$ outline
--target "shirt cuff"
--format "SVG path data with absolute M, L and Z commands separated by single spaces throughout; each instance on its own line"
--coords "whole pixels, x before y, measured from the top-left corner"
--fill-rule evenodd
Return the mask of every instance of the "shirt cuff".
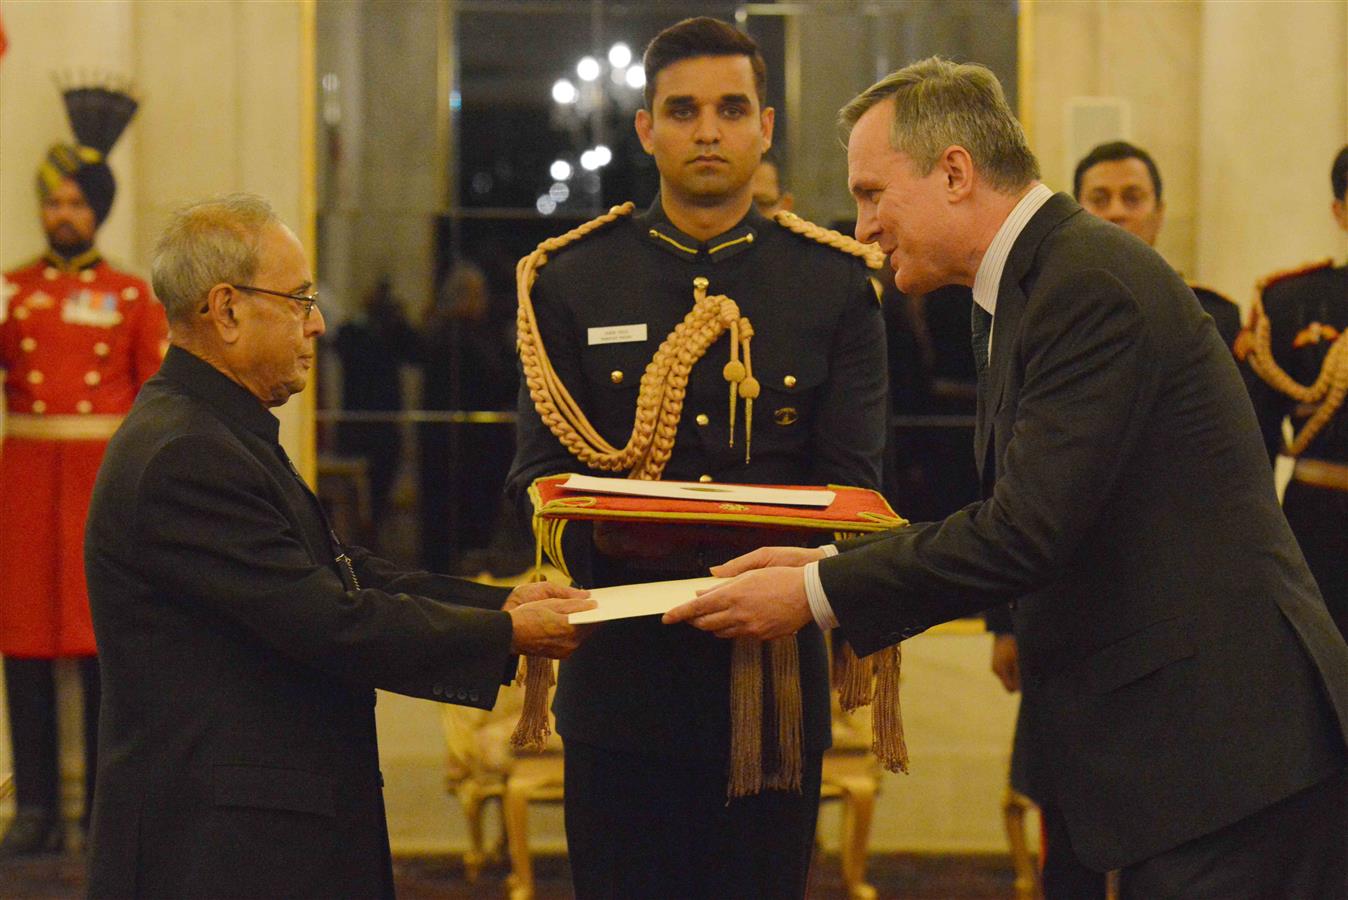
M 813 618 L 820 629 L 826 631 L 838 627 L 838 622 L 824 591 L 819 573 L 819 562 L 815 561 L 807 564 L 804 568 L 804 583 L 809 607 Z M 826 558 L 837 555 L 837 548 L 831 544 L 822 547 Z

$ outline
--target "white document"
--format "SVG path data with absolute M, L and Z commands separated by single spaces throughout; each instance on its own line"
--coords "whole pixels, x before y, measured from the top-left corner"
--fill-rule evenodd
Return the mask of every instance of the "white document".
M 709 589 L 730 579 L 704 576 L 697 578 L 592 589 L 589 596 L 599 605 L 594 609 L 569 614 L 569 623 L 574 624 L 596 623 L 617 619 L 661 614 L 696 598 L 696 591 Z
M 572 474 L 562 486 L 566 489 L 589 493 L 600 493 L 671 499 L 746 503 L 779 506 L 795 506 L 825 508 L 833 503 L 836 493 L 827 489 L 786 490 L 764 487 L 694 482 L 652 481 L 602 477 Z

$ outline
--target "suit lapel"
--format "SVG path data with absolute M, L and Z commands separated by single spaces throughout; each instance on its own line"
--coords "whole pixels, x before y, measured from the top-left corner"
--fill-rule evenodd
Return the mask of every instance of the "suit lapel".
M 1049 199 L 1026 224 L 1010 250 L 999 284 L 989 365 L 985 378 L 979 383 L 975 453 L 981 482 L 988 484 L 995 480 L 995 460 L 989 460 L 990 450 L 995 446 L 993 422 L 1004 402 L 1009 373 L 1011 350 L 1019 334 L 1021 318 L 1027 303 L 1025 282 L 1041 244 L 1051 231 L 1069 217 L 1080 212 L 1081 208 L 1067 194 L 1059 193 Z

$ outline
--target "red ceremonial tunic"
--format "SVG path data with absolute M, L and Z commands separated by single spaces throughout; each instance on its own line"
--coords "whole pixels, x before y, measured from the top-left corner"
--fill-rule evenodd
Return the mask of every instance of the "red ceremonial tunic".
M 166 315 L 145 281 L 112 268 L 93 250 L 64 269 L 47 257 L 5 274 L 0 282 L 0 369 L 5 369 L 5 435 L 0 447 L 0 654 L 31 658 L 93 655 L 96 651 L 83 568 L 84 525 L 96 474 L 107 443 L 141 386 L 158 369 L 167 345 Z

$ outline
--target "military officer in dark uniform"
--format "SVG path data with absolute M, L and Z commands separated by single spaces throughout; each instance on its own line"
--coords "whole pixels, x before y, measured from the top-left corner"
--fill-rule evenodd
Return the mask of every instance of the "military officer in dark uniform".
M 1164 218 L 1165 205 L 1162 197 L 1162 182 L 1158 167 L 1146 150 L 1124 141 L 1115 141 L 1098 145 L 1079 162 L 1074 173 L 1074 197 L 1087 211 L 1113 222 L 1146 242 L 1154 247 Z M 1214 290 L 1188 282 L 1204 311 L 1211 316 L 1226 346 L 1232 346 L 1240 329 L 1240 310 L 1233 301 Z
M 1348 637 L 1348 411 L 1343 400 L 1348 380 L 1348 266 L 1326 261 L 1270 276 L 1260 281 L 1259 301 L 1237 345 L 1237 353 L 1258 377 L 1248 379 L 1270 458 L 1282 453 L 1296 459 L 1282 507 L 1339 629 Z M 1348 148 L 1340 149 L 1331 167 L 1332 212 L 1340 228 L 1348 232 Z M 1292 444 L 1284 444 L 1283 419 L 1291 418 Z
M 645 51 L 646 103 L 635 119 L 639 137 L 661 172 L 661 193 L 648 210 L 632 216 L 616 209 L 595 231 L 549 253 L 531 292 L 538 336 L 553 370 L 603 441 L 622 448 L 632 433 L 642 374 L 661 343 L 693 307 L 695 279 L 706 293 L 730 297 L 752 329 L 719 336 L 692 367 L 664 478 L 677 481 L 878 486 L 885 424 L 885 345 L 880 311 L 863 262 L 870 248 L 784 213 L 768 220 L 753 207 L 750 180 L 772 137 L 773 110 L 764 106 L 765 67 L 754 41 L 723 22 L 702 18 L 683 21 L 659 34 Z M 687 626 L 665 627 L 652 617 L 606 623 L 561 670 L 554 708 L 566 749 L 566 828 L 577 897 L 801 897 L 804 893 L 818 807 L 821 754 L 831 744 L 826 657 L 820 630 L 808 627 L 797 637 L 803 713 L 802 790 L 768 790 L 727 802 L 731 645 Z M 746 545 L 745 537 L 695 526 L 603 527 L 570 523 L 555 542 L 575 580 L 589 587 L 697 576 Z M 518 504 L 537 477 L 586 469 L 536 412 L 526 357 L 517 452 L 506 489 Z M 724 366 L 747 346 L 738 360 L 757 382 L 752 404 L 728 391 Z

